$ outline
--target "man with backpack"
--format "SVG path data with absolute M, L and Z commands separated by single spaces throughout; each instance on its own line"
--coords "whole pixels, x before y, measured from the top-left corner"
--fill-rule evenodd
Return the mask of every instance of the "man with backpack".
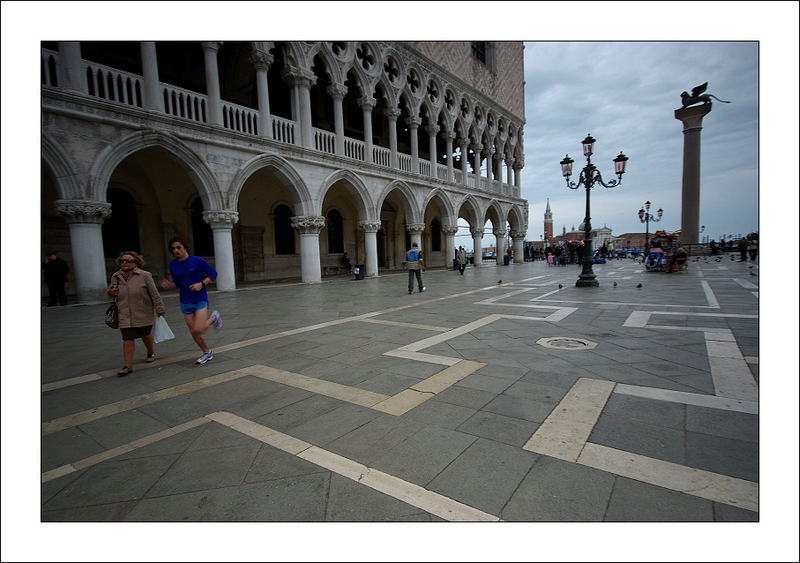
M 424 271 L 424 264 L 422 254 L 418 248 L 418 244 L 414 242 L 411 249 L 408 252 L 407 256 L 409 277 L 408 278 L 408 293 L 412 295 L 414 284 L 414 276 L 416 276 L 419 288 L 419 292 L 424 292 L 426 288 L 423 285 L 421 274 L 421 271 Z

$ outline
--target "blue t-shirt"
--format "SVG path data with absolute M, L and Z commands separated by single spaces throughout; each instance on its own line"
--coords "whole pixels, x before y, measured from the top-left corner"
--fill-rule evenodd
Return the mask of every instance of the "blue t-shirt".
M 199 292 L 192 291 L 189 286 L 197 282 L 201 282 L 206 276 L 213 280 L 217 278 L 217 272 L 202 258 L 197 256 L 189 255 L 185 261 L 180 261 L 176 259 L 170 262 L 169 267 L 174 283 L 180 288 L 180 303 L 195 303 L 208 300 L 205 284 Z

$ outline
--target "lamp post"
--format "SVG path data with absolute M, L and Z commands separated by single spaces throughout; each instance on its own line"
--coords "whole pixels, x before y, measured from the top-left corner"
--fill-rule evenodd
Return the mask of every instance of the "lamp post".
M 591 233 L 590 212 L 590 191 L 594 184 L 598 183 L 607 188 L 612 188 L 621 184 L 622 175 L 625 171 L 626 162 L 628 158 L 621 152 L 613 161 L 618 180 L 611 180 L 607 183 L 604 182 L 599 171 L 591 162 L 590 158 L 593 153 L 593 148 L 596 141 L 590 134 L 582 142 L 583 152 L 587 160 L 586 166 L 582 169 L 577 183 L 568 181 L 572 171 L 573 160 L 568 155 L 560 162 L 563 175 L 569 188 L 574 190 L 584 185 L 586 193 L 586 210 L 584 223 L 585 241 L 585 247 L 582 265 L 582 271 L 576 283 L 576 287 L 599 287 L 598 282 L 592 268 L 593 263 Z
M 649 211 L 651 205 L 651 201 L 646 201 L 644 208 L 640 208 L 638 215 L 641 223 L 646 223 L 646 239 L 645 254 L 649 254 L 649 222 L 657 222 L 661 220 L 664 211 L 660 208 L 657 211 L 657 218 L 652 215 Z

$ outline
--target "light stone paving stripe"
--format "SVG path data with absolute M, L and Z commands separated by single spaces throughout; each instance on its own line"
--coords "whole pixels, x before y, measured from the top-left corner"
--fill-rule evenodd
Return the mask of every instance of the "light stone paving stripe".
M 375 410 L 396 416 L 400 416 L 425 402 L 435 396 L 431 393 L 425 393 L 408 388 L 371 407 Z
M 278 383 L 298 388 L 361 406 L 370 407 L 389 398 L 390 396 L 303 375 L 273 368 L 265 365 L 254 365 L 240 370 L 250 375 Z
M 734 399 L 723 397 L 648 387 L 618 383 L 614 390 L 615 394 L 631 395 L 643 398 L 691 405 L 722 410 L 733 411 L 757 415 L 759 410 L 758 402 Z
M 140 395 L 55 419 L 42 423 L 41 428 L 42 435 L 46 435 L 79 425 L 160 401 L 237 379 L 248 374 L 240 370 L 234 370 L 154 392 Z
M 758 511 L 758 483 L 660 460 L 592 443 L 586 443 L 577 461 L 581 464 L 639 481 L 752 511 Z
M 386 352 L 382 355 L 424 362 L 448 366 L 454 365 L 460 361 L 460 358 L 456 358 L 411 351 L 399 349 Z
M 359 319 L 364 322 L 394 326 L 412 328 L 426 330 L 444 332 L 451 330 L 451 327 L 444 327 L 401 322 L 376 319 Z
M 701 285 L 705 294 L 709 306 L 715 308 L 720 308 L 719 304 L 709 284 L 706 280 L 701 280 Z
M 449 521 L 499 521 L 499 518 L 439 494 L 321 448 L 225 411 L 209 414 L 208 418 L 321 467 Z
M 651 307 L 655 305 L 651 302 L 643 303 L 605 301 L 601 302 L 594 301 L 572 300 L 555 300 L 549 299 L 548 302 L 561 303 L 589 304 L 600 305 L 617 305 L 624 306 Z M 706 305 L 673 304 L 672 304 L 658 304 L 659 307 L 701 308 L 699 309 L 719 308 Z M 531 299 L 536 301 L 537 298 Z
M 758 386 L 738 346 L 735 341 L 722 341 L 712 336 L 706 335 L 706 347 L 716 396 L 719 396 L 750 401 L 758 401 Z
M 108 460 L 142 447 L 210 422 L 207 418 L 202 417 L 184 423 L 174 427 L 144 437 L 78 461 L 55 468 L 42 474 L 42 483 L 47 482 L 54 479 Z
M 417 391 L 436 394 L 445 390 L 488 364 L 469 360 L 462 360 L 456 364 L 441 371 L 412 386 L 409 388 Z
M 746 289 L 758 289 L 758 286 L 755 285 L 743 279 L 737 278 L 733 278 L 734 283 L 735 282 L 742 287 Z
M 523 447 L 523 449 L 572 462 L 577 460 L 603 409 L 616 384 L 610 381 L 580 378 L 567 393 Z

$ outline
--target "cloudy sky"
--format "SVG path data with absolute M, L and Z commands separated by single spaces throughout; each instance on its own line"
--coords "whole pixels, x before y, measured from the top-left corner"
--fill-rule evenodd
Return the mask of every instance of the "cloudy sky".
M 708 81 L 708 92 L 732 103 L 713 102 L 712 111 L 702 120 L 701 159 L 700 224 L 705 226 L 704 234 L 719 240 L 720 234 L 744 234 L 758 230 L 759 193 L 758 158 L 758 42 L 724 42 L 640 42 L 616 41 L 612 42 L 525 42 L 526 121 L 524 133 L 525 163 L 521 178 L 522 194 L 529 202 L 528 240 L 541 240 L 546 199 L 550 199 L 555 235 L 579 226 L 585 215 L 586 189 L 569 190 L 561 174 L 560 161 L 568 153 L 574 160 L 572 181 L 577 182 L 579 172 L 586 163 L 580 142 L 589 132 L 597 140 L 592 160 L 607 181 L 615 178 L 612 159 L 622 151 L 630 158 L 621 186 L 608 190 L 597 184 L 591 191 L 591 223 L 594 228 L 606 225 L 616 234 L 646 231 L 637 213 L 647 200 L 664 210 L 662 222 L 651 224 L 650 233 L 656 228 L 676 230 L 681 227 L 683 124 L 674 117 L 674 110 L 681 107 L 680 93 Z

